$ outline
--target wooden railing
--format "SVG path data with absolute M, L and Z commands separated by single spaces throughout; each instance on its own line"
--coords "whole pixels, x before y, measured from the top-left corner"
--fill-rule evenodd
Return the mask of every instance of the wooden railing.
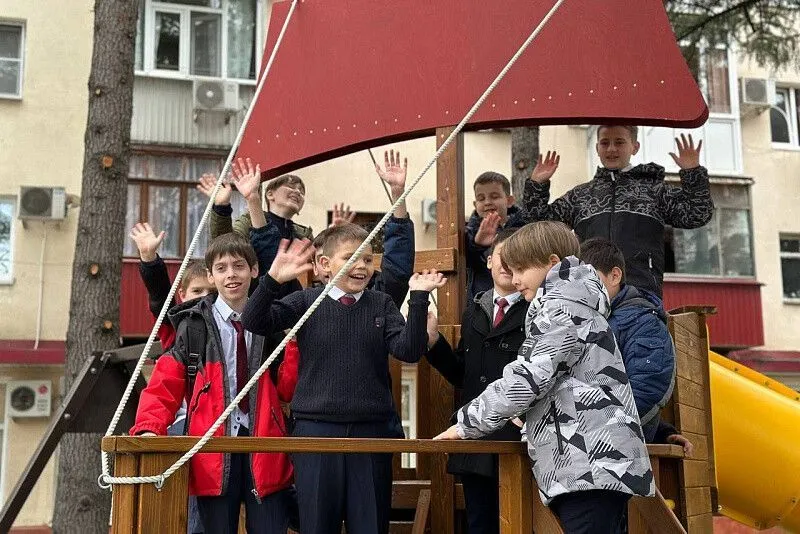
M 561 532 L 557 520 L 541 502 L 536 492 L 525 444 L 517 442 L 407 440 L 385 439 L 283 438 L 225 438 L 213 438 L 204 448 L 203 452 L 248 453 L 258 452 L 319 453 L 423 453 L 440 455 L 450 453 L 495 453 L 499 455 L 500 524 L 502 534 L 556 534 Z M 185 534 L 187 521 L 188 469 L 185 465 L 168 479 L 160 491 L 151 484 L 139 485 L 120 485 L 115 487 L 111 530 L 115 534 Z M 102 448 L 114 456 L 114 476 L 143 476 L 160 474 L 197 442 L 196 438 L 176 437 L 108 437 L 103 439 Z M 636 516 L 638 528 L 630 534 L 645 534 L 649 532 L 679 533 L 684 531 L 662 497 L 633 500 L 631 510 L 647 512 Z M 683 456 L 682 448 L 671 445 L 651 445 L 648 450 L 657 466 L 657 459 L 680 460 Z M 672 522 L 664 522 L 664 518 L 671 518 Z

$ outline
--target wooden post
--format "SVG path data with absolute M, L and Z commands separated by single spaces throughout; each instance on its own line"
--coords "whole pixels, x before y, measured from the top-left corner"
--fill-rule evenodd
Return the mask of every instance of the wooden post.
M 133 484 L 131 485 L 119 485 L 114 488 L 112 507 L 112 534 L 135 534 L 139 531 L 136 527 L 137 521 L 138 497 L 140 486 Z M 134 454 L 119 454 L 114 457 L 114 476 L 121 477 L 138 476 L 139 456 Z
M 139 489 L 139 505 L 137 513 L 138 519 L 139 534 L 183 534 L 187 533 L 188 511 L 188 465 L 185 465 L 169 478 L 161 489 L 157 490 L 153 484 L 144 484 Z M 181 454 L 169 453 L 147 453 L 141 455 L 139 469 L 141 476 L 155 475 L 162 473 L 176 461 L 180 458 Z
M 534 497 L 533 492 L 533 482 L 531 473 L 530 462 L 526 454 L 500 454 L 499 459 L 499 492 L 500 514 L 500 534 L 530 534 L 533 530 L 533 512 L 534 498 L 538 499 L 538 495 Z M 560 531 L 560 527 L 558 530 L 551 529 L 541 530 L 542 534 L 552 534 Z M 559 526 L 556 521 L 555 526 Z

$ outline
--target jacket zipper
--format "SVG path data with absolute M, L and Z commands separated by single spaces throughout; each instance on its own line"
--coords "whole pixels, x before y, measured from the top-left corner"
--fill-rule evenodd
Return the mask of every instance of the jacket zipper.
M 190 410 L 192 414 L 196 411 L 199 405 L 201 397 L 204 393 L 208 392 L 211 386 L 211 382 L 206 382 L 201 389 L 198 394 L 193 405 Z
M 272 407 L 271 410 L 272 415 L 273 419 L 277 425 L 282 434 L 285 435 L 287 434 L 286 430 L 282 424 L 281 424 L 279 419 L 275 411 L 274 407 Z
M 615 173 L 611 172 L 612 193 L 611 212 L 609 219 L 608 232 L 609 240 L 613 242 L 614 241 L 613 230 L 613 220 L 615 215 L 616 195 L 616 180 Z
M 554 399 L 551 403 L 551 416 L 553 419 L 555 427 L 559 454 L 564 455 L 564 448 L 562 442 L 562 438 L 560 430 L 560 424 L 557 417 L 556 410 L 556 405 Z
M 256 398 L 259 384 L 257 382 L 254 387 L 256 393 L 253 393 L 253 388 L 248 392 L 249 402 L 251 408 L 249 411 L 249 426 L 251 430 L 250 435 L 254 438 L 256 434 L 258 405 Z M 251 492 L 259 505 L 263 503 L 257 489 L 257 481 L 253 461 L 253 453 L 248 453 L 248 457 L 253 485 Z M 248 380 L 250 375 L 250 354 L 248 354 Z M 253 348 L 251 344 L 251 352 Z

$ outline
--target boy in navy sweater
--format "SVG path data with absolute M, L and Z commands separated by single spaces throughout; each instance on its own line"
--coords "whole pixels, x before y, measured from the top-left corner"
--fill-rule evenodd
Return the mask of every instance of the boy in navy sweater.
M 389 296 L 366 288 L 374 270 L 371 250 L 367 250 L 322 302 L 297 335 L 300 354 L 298 381 L 291 407 L 295 420 L 292 436 L 320 437 L 402 438 L 391 394 L 388 359 L 389 353 L 406 362 L 417 362 L 425 352 L 427 343 L 426 324 L 429 291 L 445 284 L 441 274 L 433 272 L 413 275 L 409 283 L 410 294 L 407 323 Z M 349 534 L 388 533 L 392 478 L 391 454 L 308 454 L 294 455 L 295 472 L 303 534 L 339 533 L 344 520 Z M 241 321 L 249 331 L 266 335 L 292 327 L 322 292 L 322 288 L 306 289 L 276 301 L 281 285 L 310 270 L 314 251 L 307 240 L 283 242 L 270 269 L 247 304 Z M 338 273 L 367 235 L 366 231 L 354 224 L 347 224 L 330 229 L 318 264 L 331 278 Z

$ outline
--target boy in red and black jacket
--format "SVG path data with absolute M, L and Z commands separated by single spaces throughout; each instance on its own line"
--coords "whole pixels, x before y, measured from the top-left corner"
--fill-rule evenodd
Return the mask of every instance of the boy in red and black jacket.
M 257 259 L 251 246 L 241 236 L 231 233 L 219 237 L 211 243 L 205 257 L 209 280 L 218 292 L 178 306 L 170 312 L 170 320 L 177 330 L 174 346 L 158 360 L 149 383 L 141 396 L 132 435 L 164 435 L 187 393 L 188 346 L 193 343 L 188 332 L 189 316 L 200 316 L 206 327 L 206 342 L 188 405 L 188 435 L 197 436 L 204 434 L 259 367 L 265 356 L 265 339 L 244 329 L 239 319 L 247 301 L 250 281 L 258 275 Z M 261 534 L 285 534 L 289 521 L 292 469 L 289 457 L 282 453 L 231 454 L 201 453 L 190 459 L 189 492 L 196 496 L 205 531 L 217 533 L 237 533 L 240 503 L 246 504 L 247 532 Z M 285 421 L 281 410 L 279 390 L 271 373 L 265 373 L 256 386 L 234 411 L 214 436 L 247 436 L 272 437 L 285 435 Z

